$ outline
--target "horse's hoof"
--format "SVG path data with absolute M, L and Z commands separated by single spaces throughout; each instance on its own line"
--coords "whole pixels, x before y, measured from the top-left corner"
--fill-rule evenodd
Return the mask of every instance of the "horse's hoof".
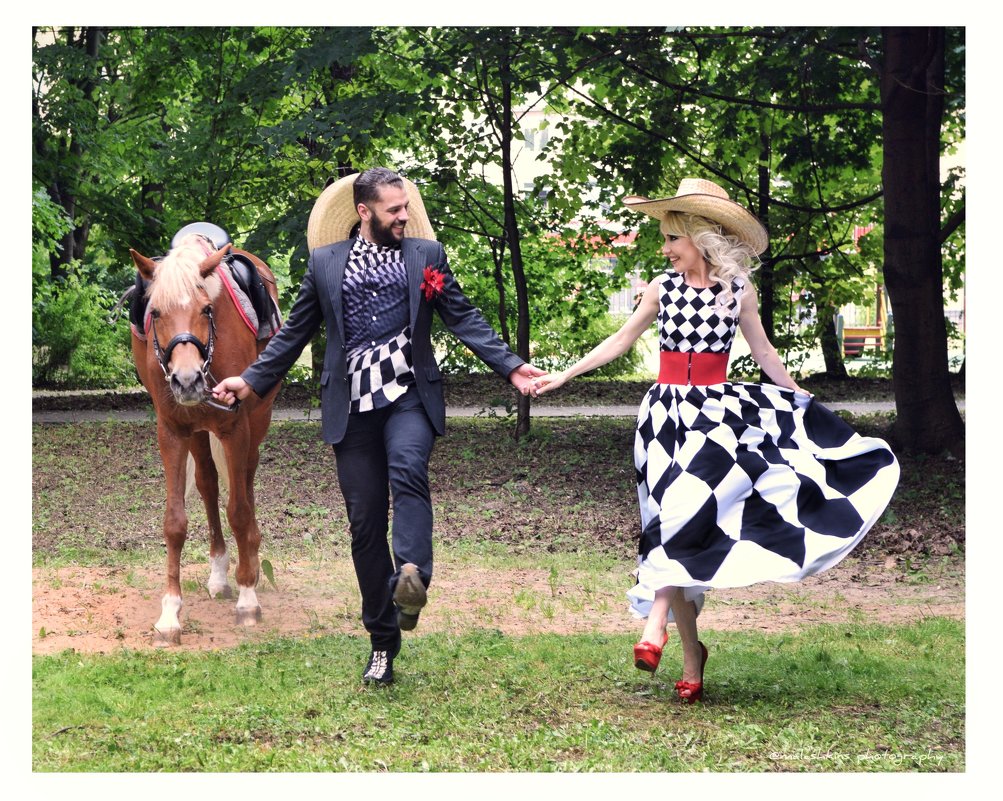
M 236 624 L 246 626 L 253 626 L 260 622 L 262 615 L 260 606 L 250 609 L 238 609 L 236 612 Z
M 175 628 L 162 630 L 154 628 L 153 646 L 159 648 L 164 648 L 179 645 L 181 644 L 181 628 Z
M 225 584 L 220 587 L 215 589 L 211 588 L 207 588 L 211 598 L 220 599 L 233 599 L 233 593 L 232 588 L 227 584 Z

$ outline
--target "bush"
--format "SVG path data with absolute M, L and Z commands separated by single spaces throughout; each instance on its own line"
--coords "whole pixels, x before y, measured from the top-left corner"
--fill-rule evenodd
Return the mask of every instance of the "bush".
M 128 326 L 121 320 L 116 326 L 109 323 L 108 318 L 118 299 L 111 292 L 82 280 L 77 266 L 71 266 L 65 279 L 53 282 L 48 277 L 43 258 L 36 260 L 43 262 L 40 269 L 33 270 L 32 357 L 32 387 L 93 388 L 111 388 L 137 382 L 129 342 Z
M 535 366 L 548 371 L 562 370 L 578 360 L 620 327 L 624 321 L 608 313 L 591 319 L 583 327 L 563 317 L 548 321 L 535 331 L 531 345 L 530 362 Z M 478 357 L 444 327 L 437 317 L 433 324 L 433 344 L 440 367 L 446 374 L 491 372 Z M 645 357 L 636 344 L 622 356 L 587 374 L 593 376 L 617 378 L 642 372 Z
M 584 327 L 580 327 L 562 317 L 549 321 L 538 331 L 533 344 L 532 363 L 536 366 L 549 371 L 563 370 L 573 364 L 621 327 L 626 318 L 606 313 L 590 319 Z M 637 374 L 643 369 L 644 357 L 636 343 L 624 355 L 586 374 L 592 376 L 614 378 Z

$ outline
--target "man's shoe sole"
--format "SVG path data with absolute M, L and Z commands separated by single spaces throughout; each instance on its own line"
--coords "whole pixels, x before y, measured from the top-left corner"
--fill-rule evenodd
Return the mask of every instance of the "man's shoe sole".
M 416 628 L 418 621 L 418 615 L 414 613 L 414 615 L 398 610 L 398 627 L 403 631 L 410 631 Z

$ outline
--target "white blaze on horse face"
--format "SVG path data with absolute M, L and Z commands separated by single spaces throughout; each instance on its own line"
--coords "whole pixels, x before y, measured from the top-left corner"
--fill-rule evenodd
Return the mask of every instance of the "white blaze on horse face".
M 204 400 L 207 388 L 205 376 L 206 366 L 201 348 L 192 341 L 171 343 L 176 336 L 193 336 L 199 340 L 203 349 L 212 350 L 212 338 L 208 310 L 210 305 L 207 297 L 193 299 L 186 296 L 185 300 L 174 308 L 169 315 L 162 313 L 160 320 L 161 334 L 168 343 L 160 342 L 161 347 L 165 348 L 164 357 L 169 357 L 165 377 L 177 403 L 183 406 L 197 406 Z
M 230 593 L 227 579 L 229 562 L 229 554 L 225 552 L 217 556 L 210 556 L 210 575 L 207 584 L 207 589 L 210 597 L 230 597 Z
M 162 599 L 162 614 L 158 620 L 154 625 L 155 630 L 162 636 L 169 638 L 175 632 L 179 632 L 181 627 L 179 617 L 179 613 L 182 607 L 182 597 L 165 594 Z

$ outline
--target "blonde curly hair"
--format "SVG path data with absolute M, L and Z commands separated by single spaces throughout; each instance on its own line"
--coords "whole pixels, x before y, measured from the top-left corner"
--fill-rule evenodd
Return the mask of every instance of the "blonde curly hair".
M 660 229 L 663 235 L 681 236 L 690 238 L 708 264 L 710 279 L 721 287 L 715 302 L 718 309 L 729 310 L 735 304 L 734 317 L 738 316 L 741 299 L 740 295 L 736 297 L 733 288 L 735 282 L 739 280 L 739 285 L 750 282 L 751 273 L 758 268 L 760 261 L 753 247 L 734 235 L 727 233 L 720 224 L 709 218 L 684 212 L 669 211 L 661 218 Z

